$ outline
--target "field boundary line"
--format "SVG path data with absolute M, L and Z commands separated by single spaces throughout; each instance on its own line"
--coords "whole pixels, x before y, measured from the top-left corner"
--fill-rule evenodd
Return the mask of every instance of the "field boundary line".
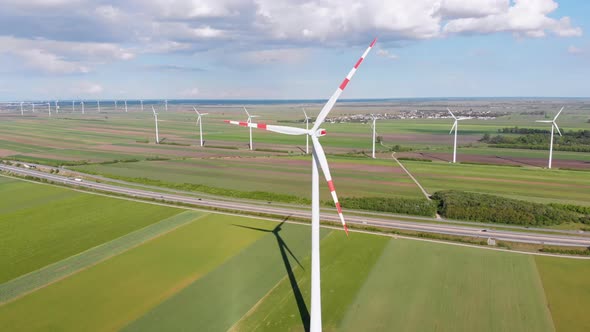
M 553 315 L 544 285 L 537 263 L 536 258 L 535 260 L 533 256 L 532 260 L 533 260 L 532 264 L 534 265 L 535 271 L 536 279 L 542 289 L 545 308 L 547 311 L 549 316 L 549 320 L 553 328 L 553 331 L 557 331 L 554 320 L 553 319 Z
M 405 167 L 394 155 L 395 153 L 394 151 L 391 155 L 392 159 L 394 159 L 399 165 L 414 182 L 418 187 L 426 198 L 430 201 L 431 199 L 429 194 L 428 193 L 422 186 L 418 181 Z
M 48 286 L 91 267 L 113 257 L 160 237 L 207 215 L 188 210 L 186 210 L 175 215 L 162 220 L 154 224 L 142 228 L 64 259 L 6 282 L 0 285 L 0 306 L 13 301 L 37 290 Z

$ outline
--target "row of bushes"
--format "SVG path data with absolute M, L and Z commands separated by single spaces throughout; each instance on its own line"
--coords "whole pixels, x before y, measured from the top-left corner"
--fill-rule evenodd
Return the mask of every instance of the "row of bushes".
M 348 209 L 353 209 L 374 211 L 424 216 L 432 217 L 436 215 L 437 203 L 423 199 L 397 198 L 373 197 L 346 197 L 341 199 L 340 199 L 342 206 Z
M 438 211 L 441 216 L 451 219 L 474 221 L 478 222 L 512 224 L 532 226 L 553 225 L 565 223 L 590 223 L 590 219 L 588 215 L 574 211 L 570 208 L 564 205 L 549 205 L 529 202 L 485 194 L 456 191 L 440 191 L 433 194 L 432 199 L 438 202 Z

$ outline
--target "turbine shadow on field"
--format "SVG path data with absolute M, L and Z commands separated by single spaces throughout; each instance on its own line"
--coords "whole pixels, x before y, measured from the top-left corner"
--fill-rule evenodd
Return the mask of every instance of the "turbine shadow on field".
M 304 269 L 300 262 L 281 237 L 279 233 L 281 231 L 283 224 L 289 219 L 289 215 L 283 219 L 283 221 L 272 230 L 234 224 L 234 226 L 273 234 L 276 238 L 279 249 L 289 280 L 297 305 L 305 331 L 309 331 L 310 327 L 309 325 L 310 319 L 309 312 L 293 271 L 288 255 L 291 255 L 300 268 Z

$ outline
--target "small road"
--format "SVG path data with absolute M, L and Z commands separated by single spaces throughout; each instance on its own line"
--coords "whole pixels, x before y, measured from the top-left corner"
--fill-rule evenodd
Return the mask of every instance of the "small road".
M 204 208 L 213 208 L 250 213 L 261 213 L 286 217 L 287 216 L 310 219 L 310 209 L 298 207 L 290 207 L 272 206 L 269 202 L 268 206 L 236 201 L 229 202 L 202 197 L 189 196 L 178 194 L 156 192 L 144 189 L 127 188 L 118 185 L 81 181 L 54 174 L 50 174 L 34 170 L 5 165 L 0 165 L 0 170 L 10 172 L 24 176 L 31 176 L 76 187 L 92 189 L 131 197 L 181 203 Z M 375 226 L 410 231 L 480 238 L 484 239 L 491 238 L 502 241 L 563 246 L 590 247 L 590 238 L 568 235 L 539 234 L 532 232 L 524 232 L 501 230 L 489 230 L 459 225 L 420 223 L 422 222 L 401 221 L 377 216 L 372 217 L 348 215 L 347 222 L 367 226 Z M 321 212 L 321 220 L 339 223 L 339 219 L 337 213 L 329 213 Z
M 405 167 L 395 156 L 395 152 L 394 151 L 391 155 L 392 159 L 394 159 L 398 164 L 406 173 L 415 183 L 422 192 L 425 197 L 429 200 L 431 200 L 430 197 L 430 196 L 427 192 L 418 181 Z

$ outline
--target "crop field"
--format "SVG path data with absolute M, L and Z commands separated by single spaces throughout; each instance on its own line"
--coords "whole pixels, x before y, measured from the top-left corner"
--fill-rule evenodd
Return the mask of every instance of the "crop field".
M 0 249 L 0 283 L 4 282 L 81 252 L 95 246 L 183 211 L 178 209 L 144 204 L 112 198 L 82 193 L 53 186 L 36 184 L 4 177 L 0 177 Z
M 497 195 L 524 200 L 546 203 L 557 202 L 581 205 L 590 205 L 590 172 L 563 170 L 553 170 L 525 167 L 511 167 L 487 165 L 453 164 L 437 162 L 403 161 L 403 163 L 425 188 L 430 193 L 442 190 L 457 190 Z
M 71 168 L 80 171 L 127 179 L 147 178 L 175 184 L 191 183 L 244 191 L 265 191 L 309 198 L 311 182 L 308 175 L 311 170 L 311 157 L 302 157 L 275 156 L 262 158 L 216 158 L 158 161 L 145 161 L 133 163 L 122 163 L 102 165 L 85 165 Z M 393 160 L 371 160 L 339 156 L 330 156 L 329 161 L 332 175 L 335 180 L 337 190 L 341 197 L 362 196 L 395 197 L 407 197 L 418 198 L 423 197 L 413 182 Z M 329 199 L 329 191 L 321 190 L 322 199 Z
M 209 215 L 128 251 L 9 303 L 0 305 L 0 322 L 12 331 L 51 330 L 70 331 L 95 331 L 114 330 L 137 331 L 188 330 L 227 331 L 252 331 L 303 330 L 309 310 L 309 227 L 285 224 L 277 234 L 293 254 L 286 259 L 276 236 L 270 232 L 279 224 L 267 221 L 227 216 Z M 590 321 L 584 312 L 553 308 L 564 303 L 556 287 L 586 304 L 590 283 L 584 278 L 565 283 L 564 276 L 550 273 L 559 269 L 563 259 L 544 260 L 540 263 L 531 256 L 490 251 L 354 233 L 347 239 L 342 232 L 325 230 L 322 234 L 323 319 L 325 330 L 353 331 L 424 330 L 455 331 L 555 331 L 583 331 Z M 587 261 L 566 261 L 571 272 L 588 270 Z M 552 284 L 547 295 L 545 281 Z
M 127 201 L 0 177 L 2 195 L 11 201 L 2 204 L 2 211 L 8 211 L 13 228 L 19 232 L 19 241 L 10 243 L 16 258 L 30 250 L 17 243 L 36 243 L 36 249 L 40 254 L 60 250 L 55 242 L 43 240 L 46 235 L 70 245 L 72 239 L 85 236 L 76 223 L 63 222 L 68 218 L 47 218 L 49 206 L 59 211 L 59 204 L 76 196 L 83 196 L 87 212 L 75 211 L 77 215 L 94 214 L 93 207 L 101 206 L 101 213 L 89 224 L 77 219 L 90 234 L 101 234 L 100 229 L 118 226 L 117 233 L 111 228 L 93 245 L 105 243 L 97 248 L 77 247 L 55 259 L 37 256 L 38 267 L 53 263 L 59 269 L 66 268 L 76 259 L 90 259 L 89 264 L 0 304 L 0 325 L 11 331 L 97 331 L 114 330 L 137 331 L 192 330 L 221 331 L 295 331 L 304 329 L 309 315 L 310 231 L 309 226 L 220 214 L 195 212 Z M 590 282 L 584 277 L 590 270 L 589 261 L 563 258 L 542 257 L 359 233 L 353 233 L 347 238 L 341 230 L 322 229 L 321 240 L 323 321 L 325 330 L 352 331 L 425 330 L 452 331 L 585 331 L 590 325 L 590 319 L 583 309 L 590 304 Z M 43 222 L 47 235 L 25 230 L 35 226 L 23 223 L 28 219 L 17 213 L 28 205 L 27 216 L 45 215 Z M 177 218 L 176 227 L 144 232 L 172 218 Z M 4 278 L 0 290 L 4 290 L 20 277 L 16 274 Z M 109 251 L 99 259 L 94 256 L 102 247 Z M 137 219 L 142 219 L 147 227 L 139 229 Z M 131 245 L 119 246 L 122 241 L 132 241 Z M 118 249 L 108 245 L 118 242 Z

